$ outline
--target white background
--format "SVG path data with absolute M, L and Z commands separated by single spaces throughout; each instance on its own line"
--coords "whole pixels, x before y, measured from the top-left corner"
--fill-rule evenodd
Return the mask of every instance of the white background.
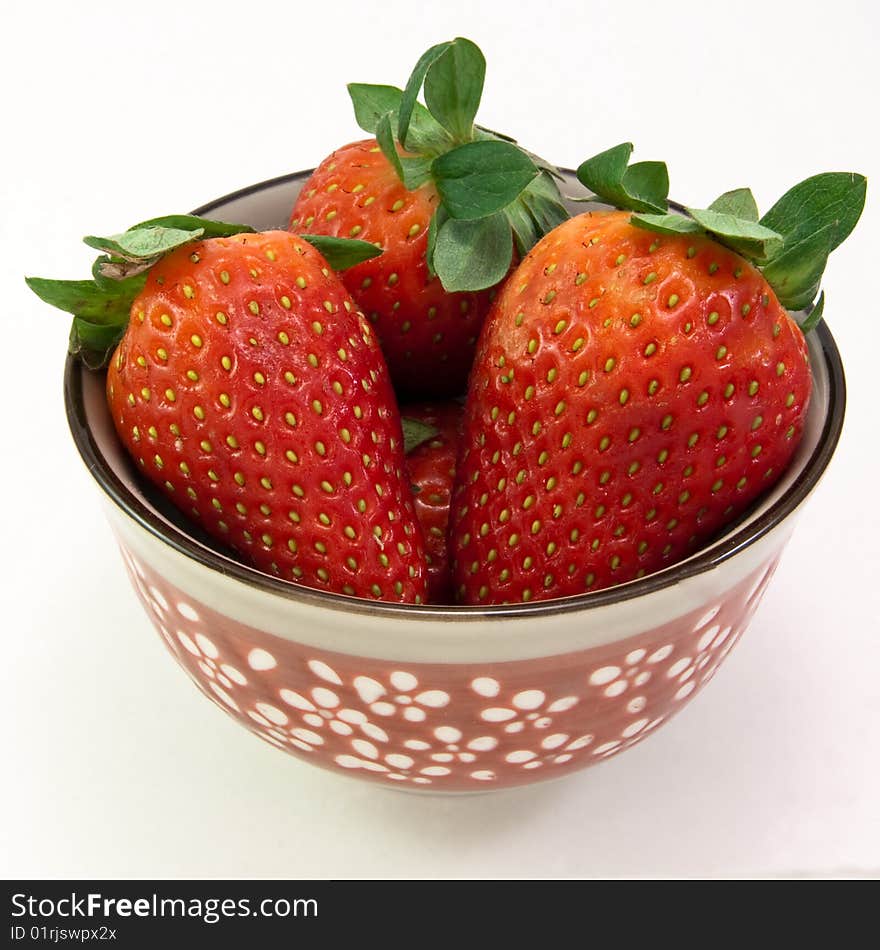
M 880 609 L 878 605 L 878 426 L 880 151 L 876 105 L 879 17 L 874 0 L 784 3 L 639 2 L 443 3 L 154 3 L 16 3 L 4 12 L 0 81 L 2 92 L 0 310 L 0 547 L 3 618 L 0 663 L 0 872 L 3 876 L 368 877 L 863 875 L 880 873 Z M 793 182 L 823 170 L 857 170 L 873 177 L 866 216 L 827 269 L 827 317 L 844 355 L 850 390 L 846 431 L 831 468 L 805 510 L 786 557 L 749 632 L 712 683 L 678 718 L 629 753 L 559 783 L 462 799 L 422 798 L 382 790 L 303 765 L 251 737 L 201 696 L 169 658 L 130 590 L 100 509 L 99 497 L 66 432 L 60 388 L 68 319 L 27 295 L 23 274 L 84 278 L 93 254 L 77 243 L 84 233 L 111 234 L 147 217 L 188 209 L 249 183 L 313 165 L 334 147 L 358 137 L 343 83 L 353 80 L 402 84 L 423 49 L 460 33 L 479 41 L 489 62 L 481 123 L 514 134 L 533 150 L 567 166 L 623 140 L 635 141 L 638 158 L 663 158 L 670 164 L 673 197 L 700 207 L 728 188 L 750 184 L 764 209 Z

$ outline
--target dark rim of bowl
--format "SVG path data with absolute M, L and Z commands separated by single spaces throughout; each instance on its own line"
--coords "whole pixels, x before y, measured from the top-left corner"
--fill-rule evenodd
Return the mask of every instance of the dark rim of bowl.
M 75 444 L 88 470 L 109 498 L 140 527 L 181 554 L 207 568 L 268 593 L 330 609 L 371 614 L 379 613 L 411 620 L 476 620 L 497 617 L 541 617 L 601 607 L 650 594 L 716 568 L 765 536 L 801 504 L 817 484 L 830 461 L 840 437 L 845 412 L 846 386 L 841 358 L 831 332 L 823 321 L 812 332 L 818 340 L 829 378 L 828 408 L 819 440 L 802 471 L 780 498 L 760 516 L 733 530 L 724 540 L 685 560 L 639 579 L 591 593 L 532 603 L 482 607 L 470 606 L 409 605 L 363 599 L 304 587 L 273 577 L 209 548 L 160 517 L 116 475 L 97 444 L 88 424 L 82 384 L 83 372 L 90 372 L 69 355 L 65 363 L 64 394 L 68 421 Z M 291 173 L 245 187 L 201 206 L 192 213 L 205 216 L 222 205 L 269 188 L 301 180 L 309 171 Z

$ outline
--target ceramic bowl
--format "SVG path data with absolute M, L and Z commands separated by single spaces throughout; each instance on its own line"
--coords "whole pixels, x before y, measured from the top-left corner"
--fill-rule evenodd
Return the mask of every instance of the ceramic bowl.
M 134 589 L 172 656 L 208 698 L 264 741 L 307 762 L 385 786 L 433 792 L 465 792 L 514 786 L 563 776 L 617 754 L 646 738 L 699 693 L 745 630 L 771 579 L 799 512 L 832 457 L 843 422 L 845 387 L 839 353 L 824 323 L 809 338 L 815 389 L 802 442 L 789 472 L 749 514 L 710 545 L 675 566 L 616 588 L 550 602 L 491 608 L 418 607 L 369 602 L 293 586 L 242 565 L 212 545 L 140 479 L 116 439 L 104 399 L 103 378 L 68 360 L 65 391 L 69 423 L 83 461 L 99 486 Z M 306 174 L 295 174 L 245 189 L 199 209 L 198 213 L 263 228 L 282 227 Z

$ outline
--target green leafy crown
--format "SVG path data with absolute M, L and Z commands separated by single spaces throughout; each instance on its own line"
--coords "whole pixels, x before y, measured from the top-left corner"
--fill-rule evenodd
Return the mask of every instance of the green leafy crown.
M 479 48 L 470 40 L 459 38 L 432 46 L 418 61 L 404 89 L 386 85 L 350 84 L 348 88 L 360 128 L 375 135 L 381 150 L 409 191 L 432 181 L 441 199 L 429 225 L 427 259 L 430 272 L 437 275 L 447 291 L 476 291 L 495 285 L 508 273 L 515 250 L 521 257 L 544 235 L 568 217 L 555 180 L 559 173 L 544 161 L 521 148 L 514 140 L 474 124 L 485 78 L 485 60 Z M 423 89 L 425 105 L 417 100 Z M 398 146 L 408 154 L 400 156 Z
M 85 244 L 104 253 L 93 263 L 91 280 L 58 280 L 34 277 L 26 278 L 27 286 L 45 302 L 73 315 L 68 350 L 92 369 L 105 365 L 128 325 L 132 303 L 145 285 L 148 271 L 165 255 L 178 247 L 197 240 L 255 232 L 251 226 L 214 221 L 190 215 L 173 215 L 148 220 L 112 237 L 84 237 Z M 381 249 L 367 242 L 314 235 L 301 235 L 320 251 L 334 270 L 341 270 L 381 254 Z
M 629 164 L 633 146 L 625 142 L 584 161 L 577 170 L 578 179 L 602 201 L 633 213 L 630 221 L 637 227 L 663 234 L 708 234 L 741 255 L 760 269 L 782 305 L 792 311 L 810 310 L 800 325 L 805 332 L 815 327 L 823 315 L 825 296 L 819 287 L 830 253 L 852 232 L 862 212 L 866 196 L 866 177 L 853 173 L 824 173 L 806 179 L 786 192 L 763 217 L 748 187 L 725 192 L 705 209 L 687 207 L 671 208 L 668 200 L 669 182 L 666 164 L 658 161 Z

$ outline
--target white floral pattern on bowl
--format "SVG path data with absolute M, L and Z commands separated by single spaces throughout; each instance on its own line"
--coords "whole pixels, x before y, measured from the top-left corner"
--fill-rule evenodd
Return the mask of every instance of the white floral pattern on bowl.
M 639 742 L 673 714 L 709 680 L 741 634 L 761 598 L 777 563 L 775 558 L 719 599 L 676 620 L 631 638 L 567 655 L 494 664 L 405 664 L 321 651 L 235 622 L 203 604 L 193 602 L 123 547 L 124 558 L 136 591 L 172 654 L 209 698 L 271 745 L 324 766 L 387 784 L 460 791 L 489 786 L 513 786 L 591 765 Z

